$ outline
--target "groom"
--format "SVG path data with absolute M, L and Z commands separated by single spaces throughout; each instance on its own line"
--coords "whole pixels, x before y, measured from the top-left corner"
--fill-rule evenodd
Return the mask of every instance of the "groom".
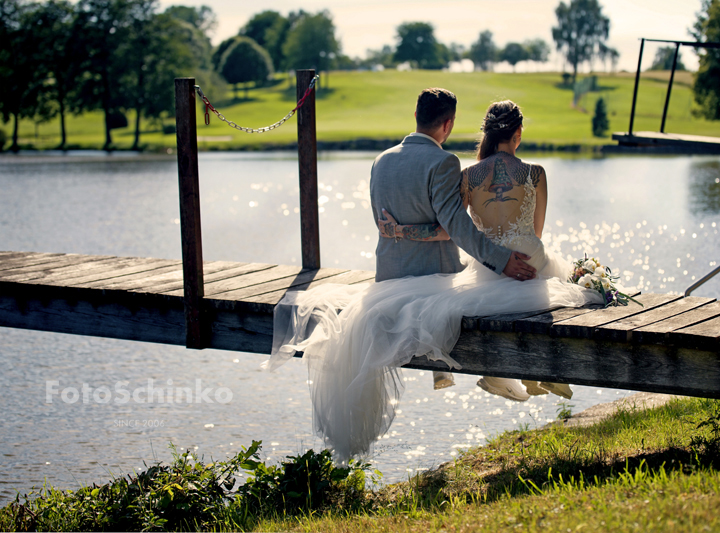
M 447 231 L 452 240 L 418 241 L 403 239 L 379 238 L 376 250 L 376 281 L 412 276 L 459 272 L 463 267 L 460 261 L 458 246 L 491 270 L 521 280 L 534 279 L 535 269 L 522 260 L 530 257 L 495 244 L 476 228 L 463 207 L 460 194 L 461 170 L 459 159 L 454 154 L 444 151 L 441 146 L 448 138 L 454 125 L 457 101 L 454 94 L 440 87 L 422 90 L 417 100 L 415 115 L 416 131 L 407 136 L 400 144 L 387 150 L 377 157 L 372 167 L 370 185 L 372 211 L 376 221 L 382 218 L 382 209 L 386 209 L 402 224 L 438 224 Z M 436 388 L 452 385 L 451 374 L 435 373 Z

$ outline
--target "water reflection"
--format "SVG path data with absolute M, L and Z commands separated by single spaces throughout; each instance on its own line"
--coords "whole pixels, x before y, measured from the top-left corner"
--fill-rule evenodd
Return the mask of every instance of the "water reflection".
M 710 214 L 716 214 L 720 213 L 720 161 L 714 160 L 709 161 L 698 161 L 690 165 L 689 172 L 690 207 L 693 213 Z

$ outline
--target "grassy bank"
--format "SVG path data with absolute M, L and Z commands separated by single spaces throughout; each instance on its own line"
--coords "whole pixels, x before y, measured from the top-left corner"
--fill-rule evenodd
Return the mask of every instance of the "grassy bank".
M 398 140 L 414 128 L 414 102 L 419 91 L 428 86 L 442 86 L 454 91 L 459 99 L 458 117 L 452 139 L 470 141 L 476 138 L 487 105 L 494 100 L 509 98 L 520 104 L 526 117 L 524 138 L 527 143 L 558 146 L 579 145 L 590 147 L 611 143 L 609 133 L 627 130 L 633 90 L 634 74 L 599 75 L 599 90 L 583 97 L 576 108 L 572 107 L 573 91 L 561 85 L 559 73 L 447 73 L 431 71 L 389 72 L 335 72 L 325 75 L 317 96 L 318 137 L 321 142 L 349 141 L 360 138 Z M 294 80 L 283 79 L 276 86 L 250 90 L 248 100 L 235 101 L 229 93 L 226 100 L 213 103 L 225 116 L 243 126 L 258 128 L 279 120 L 294 106 L 295 94 Z M 229 128 L 213 116 L 209 127 L 203 124 L 204 109 L 198 107 L 199 149 L 255 149 L 292 144 L 296 138 L 295 119 L 277 130 L 262 134 L 248 134 Z M 675 78 L 666 132 L 720 136 L 720 124 L 694 118 L 691 113 L 692 107 L 691 74 L 683 72 Z M 641 82 L 634 130 L 659 130 L 667 85 L 667 73 L 646 73 Z M 104 142 L 102 114 L 96 112 L 68 118 L 68 142 L 72 147 L 98 149 Z M 38 126 L 29 121 L 21 121 L 20 145 L 44 149 L 53 148 L 59 144 L 59 122 L 55 120 Z M 163 134 L 159 127 L 144 123 L 142 142 L 146 149 L 160 151 L 174 146 L 175 134 Z M 591 135 L 591 119 L 596 99 L 601 96 L 607 101 L 610 127 L 607 137 L 598 138 Z M 131 127 L 112 131 L 114 143 L 118 149 L 128 149 L 133 143 L 133 131 Z M 9 136 L 12 124 L 7 124 L 2 127 Z M 134 115 L 129 113 L 128 122 L 134 125 Z
M 720 529 L 720 406 L 716 400 L 683 399 L 649 411 L 626 409 L 591 427 L 569 427 L 559 424 L 547 428 L 503 433 L 485 446 L 464 452 L 457 460 L 401 483 L 377 489 L 361 491 L 362 469 L 344 471 L 330 466 L 327 455 L 312 454 L 294 458 L 281 470 L 254 462 L 249 451 L 226 463 L 203 465 L 179 456 L 174 474 L 158 475 L 158 467 L 129 480 L 140 496 L 124 509 L 117 497 L 113 508 L 104 495 L 114 494 L 110 484 L 72 493 L 47 492 L 43 498 L 14 503 L 0 510 L 0 529 L 121 529 L 130 523 L 119 520 L 145 512 L 148 529 L 192 529 L 215 530 L 386 532 L 417 531 L 572 531 L 716 531 Z M 228 477 L 217 477 L 233 461 L 256 476 L 250 487 L 240 492 L 222 491 Z M 189 522 L 165 522 L 171 509 L 175 516 L 194 508 Z M 158 479 L 153 488 L 144 481 L 153 476 Z M 106 520 L 110 515 L 120 517 L 114 522 Z M 218 490 L 225 495 L 218 501 Z

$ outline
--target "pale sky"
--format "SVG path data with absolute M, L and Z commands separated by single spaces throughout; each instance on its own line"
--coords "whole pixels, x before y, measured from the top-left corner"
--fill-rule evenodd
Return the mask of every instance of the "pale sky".
M 555 10 L 560 0 L 305 0 L 301 2 L 288 0 L 235 1 L 223 0 L 160 0 L 163 7 L 173 4 L 197 5 L 208 4 L 218 16 L 218 26 L 212 40 L 215 44 L 235 34 L 254 14 L 269 8 L 283 14 L 300 9 L 310 12 L 326 9 L 331 13 L 344 53 L 354 57 L 365 57 L 366 49 L 379 49 L 385 44 L 395 45 L 396 27 L 403 22 L 428 21 L 434 25 L 436 37 L 446 44 L 456 42 L 468 46 L 477 39 L 480 32 L 487 29 L 493 32 L 495 43 L 501 46 L 510 41 L 522 42 L 527 39 L 544 38 L 554 50 L 551 29 L 556 23 Z M 640 38 L 692 40 L 688 33 L 701 6 L 701 0 L 600 0 L 604 13 L 611 21 L 609 44 L 621 53 L 618 68 L 632 71 L 636 70 Z M 696 57 L 691 48 L 681 47 L 684 64 L 691 69 L 698 67 Z M 643 60 L 643 69 L 651 65 L 656 46 L 647 43 Z M 562 61 L 553 52 L 548 68 L 559 71 L 562 67 Z

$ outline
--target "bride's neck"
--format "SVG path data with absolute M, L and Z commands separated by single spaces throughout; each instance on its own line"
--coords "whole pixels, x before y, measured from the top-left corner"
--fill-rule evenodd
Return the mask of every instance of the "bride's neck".
M 509 144 L 511 143 L 500 143 L 502 144 L 498 144 L 497 151 L 496 153 L 500 153 L 502 152 L 510 155 L 514 157 L 515 157 L 516 150 Z

